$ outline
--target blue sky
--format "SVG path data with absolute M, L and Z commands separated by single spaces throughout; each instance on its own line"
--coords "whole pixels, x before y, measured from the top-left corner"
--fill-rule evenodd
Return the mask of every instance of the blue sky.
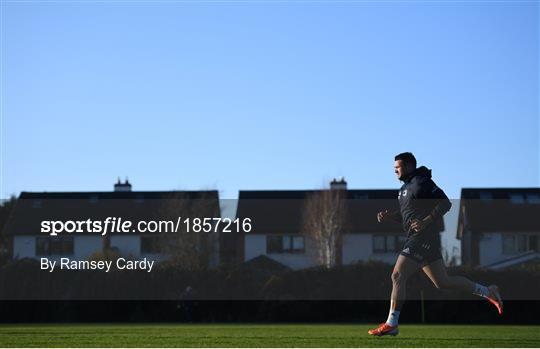
M 225 198 L 235 198 L 239 189 L 294 189 L 319 188 L 333 177 L 345 176 L 351 188 L 399 188 L 393 172 L 393 155 L 403 151 L 413 151 L 421 164 L 432 168 L 435 181 L 453 198 L 457 198 L 462 187 L 539 186 L 538 53 L 538 2 L 318 2 L 126 3 L 3 2 L 2 6 L 2 198 L 23 191 L 66 191 L 111 190 L 115 178 L 129 176 L 135 190 L 219 189 Z

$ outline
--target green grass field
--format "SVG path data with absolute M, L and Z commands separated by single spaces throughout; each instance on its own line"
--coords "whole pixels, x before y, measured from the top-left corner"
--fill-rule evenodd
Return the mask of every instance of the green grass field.
M 132 324 L 53 324 L 39 325 L 0 325 L 0 347 L 540 347 L 540 326 L 504 326 L 434 325 L 400 325 L 400 335 L 393 337 L 371 338 L 366 333 L 371 326 L 366 325 L 336 324 Z

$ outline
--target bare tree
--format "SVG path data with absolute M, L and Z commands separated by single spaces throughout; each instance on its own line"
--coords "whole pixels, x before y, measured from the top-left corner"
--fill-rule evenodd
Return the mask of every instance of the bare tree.
M 346 190 L 338 189 L 325 189 L 313 193 L 307 198 L 304 213 L 303 226 L 302 228 L 304 236 L 314 244 L 315 252 L 318 262 L 323 265 L 329 268 L 335 265 L 343 226 L 345 218 L 345 200 Z
M 453 245 L 452 249 L 452 253 L 451 255 L 445 247 L 443 250 L 444 260 L 446 265 L 449 267 L 453 267 L 458 265 L 459 251 L 457 247 Z
M 181 216 L 181 222 L 178 231 L 168 232 L 161 232 L 158 243 L 159 248 L 169 262 L 179 265 L 188 270 L 200 270 L 208 267 L 212 251 L 212 245 L 211 236 L 215 230 L 215 224 L 212 223 L 212 228 L 210 232 L 205 232 L 202 228 L 209 228 L 198 224 L 194 224 L 194 219 L 200 219 L 202 223 L 204 218 L 219 217 L 214 211 L 215 203 L 211 198 L 200 195 L 196 198 L 191 197 L 185 193 L 177 192 L 172 197 L 162 200 L 160 214 L 175 222 Z M 189 218 L 189 223 L 184 223 L 185 218 Z

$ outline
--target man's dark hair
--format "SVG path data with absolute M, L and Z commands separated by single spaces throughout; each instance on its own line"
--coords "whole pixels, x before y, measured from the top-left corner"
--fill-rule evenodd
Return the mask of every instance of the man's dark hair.
M 416 159 L 412 153 L 410 152 L 403 152 L 405 153 L 401 153 L 395 156 L 395 161 L 401 160 L 404 164 L 412 164 L 415 169 L 417 165 Z

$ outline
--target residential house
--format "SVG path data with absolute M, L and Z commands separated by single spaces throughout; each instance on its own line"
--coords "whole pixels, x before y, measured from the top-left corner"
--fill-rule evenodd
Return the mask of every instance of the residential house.
M 238 262 L 245 262 L 263 254 L 295 270 L 319 265 L 317 248 L 312 238 L 306 236 L 304 227 L 305 221 L 306 200 L 318 190 L 290 190 L 240 191 L 237 213 L 237 219 L 250 218 L 253 223 L 251 232 L 238 234 L 236 250 Z M 335 264 L 349 264 L 361 261 L 380 261 L 393 264 L 401 247 L 406 238 L 400 223 L 391 221 L 378 223 L 376 216 L 380 210 L 398 210 L 397 190 L 348 190 L 345 180 L 332 180 L 330 190 L 343 190 L 345 201 L 345 219 L 341 236 L 338 242 Z
M 166 258 L 160 238 L 159 232 L 153 231 L 140 232 L 136 225 L 140 221 L 151 222 L 176 221 L 178 217 L 184 218 L 197 216 L 220 217 L 218 191 L 132 191 L 130 182 L 116 182 L 113 192 L 22 192 L 15 205 L 2 232 L 4 236 L 10 237 L 13 259 L 46 257 L 57 260 L 62 257 L 81 260 L 87 259 L 97 252 L 102 252 L 106 249 L 113 249 L 121 255 L 139 259 L 147 257 L 158 261 Z M 103 222 L 109 217 L 133 222 L 133 229 L 127 232 L 109 232 L 103 236 L 99 233 L 87 231 L 86 226 L 81 231 L 63 232 L 53 236 L 48 232 L 42 232 L 42 221 L 99 221 Z M 210 234 L 212 249 L 210 259 L 210 267 L 219 264 L 219 232 Z M 148 230 L 157 230 L 156 224 L 144 226 Z M 159 231 L 172 230 L 171 226 L 162 225 Z
M 464 188 L 461 192 L 460 208 L 458 221 L 457 238 L 461 240 L 461 252 L 462 264 L 471 267 L 480 267 L 494 269 L 500 269 L 527 263 L 534 263 L 540 261 L 540 188 Z

